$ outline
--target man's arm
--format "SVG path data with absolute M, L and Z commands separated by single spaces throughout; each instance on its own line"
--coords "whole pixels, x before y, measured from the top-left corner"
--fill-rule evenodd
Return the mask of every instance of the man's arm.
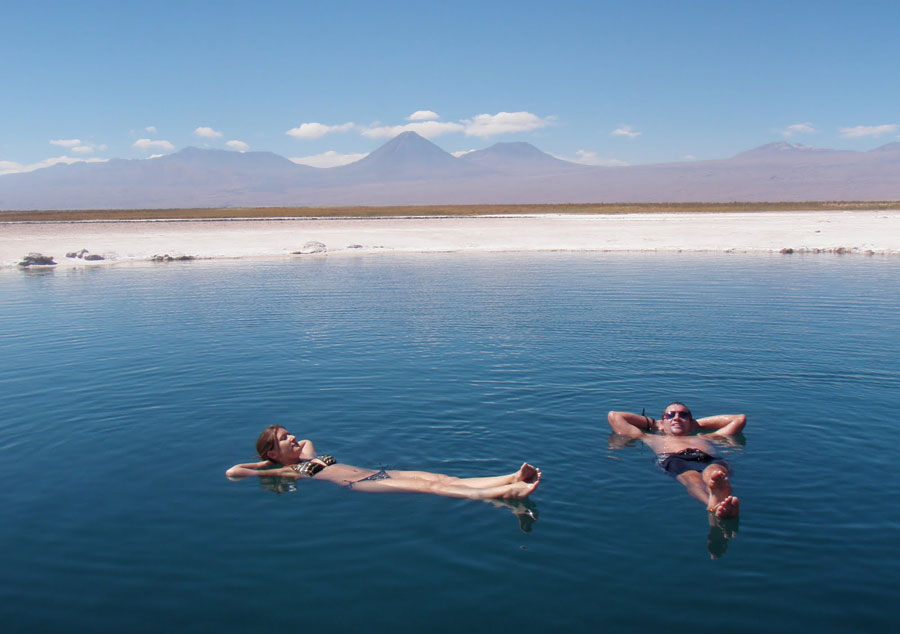
M 609 424 L 616 433 L 630 438 L 637 439 L 641 438 L 646 432 L 652 430 L 653 421 L 648 417 L 628 412 L 610 411 L 607 417 Z
M 696 421 L 702 431 L 712 432 L 721 436 L 732 436 L 740 434 L 746 424 L 747 418 L 745 414 L 738 414 L 734 415 L 720 415 L 701 418 Z

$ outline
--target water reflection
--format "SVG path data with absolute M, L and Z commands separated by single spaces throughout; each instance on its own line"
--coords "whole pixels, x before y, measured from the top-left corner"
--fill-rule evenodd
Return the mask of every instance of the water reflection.
M 707 549 L 711 559 L 718 559 L 724 556 L 730 540 L 736 537 L 738 532 L 740 517 L 730 518 L 718 518 L 712 513 L 708 513 L 709 529 L 707 537 Z
M 536 503 L 529 498 L 522 500 L 506 500 L 498 499 L 484 500 L 488 503 L 497 508 L 509 510 L 515 516 L 518 521 L 520 530 L 524 533 L 531 533 L 534 524 L 538 519 L 538 508 Z
M 33 277 L 52 276 L 55 271 L 55 267 L 49 266 L 19 266 L 18 270 L 27 277 Z
M 264 490 L 278 494 L 291 493 L 297 492 L 296 479 L 276 476 L 260 476 L 258 479 L 260 487 Z M 240 482 L 243 478 L 228 478 L 235 482 Z

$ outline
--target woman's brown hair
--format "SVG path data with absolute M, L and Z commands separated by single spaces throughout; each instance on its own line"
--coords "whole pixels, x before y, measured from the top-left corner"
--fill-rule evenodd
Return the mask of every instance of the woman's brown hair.
M 267 454 L 276 448 L 277 444 L 277 431 L 284 428 L 279 425 L 269 425 L 260 435 L 256 443 L 256 449 L 259 456 L 262 460 L 272 460 Z

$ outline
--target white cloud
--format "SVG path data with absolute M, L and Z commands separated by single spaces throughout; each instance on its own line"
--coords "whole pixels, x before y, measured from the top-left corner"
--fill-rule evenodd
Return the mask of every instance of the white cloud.
M 4 161 L 0 161 L 0 176 L 8 174 L 25 172 L 28 171 L 33 171 L 30 169 L 26 169 L 26 166 L 20 163 L 12 161 Z M 31 169 L 37 169 L 36 167 Z
M 58 164 L 70 164 L 82 162 L 90 163 L 105 162 L 109 159 L 93 158 L 86 159 L 63 156 L 49 158 L 39 162 L 30 164 L 23 164 L 11 161 L 0 161 L 0 175 L 29 172 Z
M 526 132 L 542 128 L 551 124 L 555 117 L 541 117 L 528 112 L 500 112 L 496 114 L 479 114 L 470 119 L 463 119 L 458 122 L 448 122 L 436 121 L 440 116 L 432 111 L 416 111 L 406 119 L 412 123 L 388 126 L 376 124 L 360 129 L 361 134 L 369 138 L 392 138 L 402 133 L 411 131 L 430 139 L 446 134 L 463 132 L 466 136 L 484 137 L 517 132 Z
M 57 140 L 50 140 L 49 142 L 50 144 L 62 147 L 70 148 L 81 145 L 82 141 L 79 139 L 59 139 Z
M 840 128 L 841 136 L 845 138 L 877 137 L 896 132 L 900 129 L 900 125 L 896 124 L 886 124 L 875 126 L 867 126 L 863 125 L 851 127 Z
M 486 114 L 480 114 L 470 119 L 461 120 L 465 125 L 465 135 L 470 136 L 487 137 L 501 134 L 532 131 L 550 125 L 553 117 L 543 118 L 528 112 L 500 112 L 494 115 Z
M 146 138 L 141 138 L 134 142 L 132 146 L 144 150 L 152 150 L 173 151 L 175 148 L 173 144 L 165 140 L 153 140 Z
M 350 154 L 340 154 L 334 151 L 328 151 L 320 154 L 293 158 L 289 159 L 295 163 L 314 167 L 325 168 L 340 166 L 354 162 L 363 158 L 368 155 L 366 153 Z
M 685 154 L 683 158 L 688 161 L 692 161 L 696 160 L 696 156 L 691 154 Z
M 315 122 L 308 122 L 300 125 L 299 127 L 293 128 L 284 133 L 297 139 L 306 140 L 319 138 L 327 134 L 337 132 L 346 132 L 354 128 L 354 123 L 349 122 L 339 125 L 335 125 L 331 126 Z
M 407 120 L 412 121 L 422 121 L 435 120 L 440 118 L 438 114 L 432 111 L 428 110 L 420 110 L 413 113 L 407 117 Z
M 249 145 L 243 141 L 237 140 L 230 140 L 226 142 L 226 146 L 230 148 L 241 152 L 245 152 L 249 149 Z
M 808 123 L 800 123 L 791 125 L 781 131 L 782 137 L 788 138 L 802 134 L 813 134 L 819 132 L 811 125 L 813 124 L 806 122 Z
M 144 131 L 149 134 L 156 134 L 158 129 L 154 126 L 148 126 L 144 128 Z
M 602 158 L 595 151 L 577 150 L 575 158 L 553 155 L 557 158 L 568 161 L 585 165 L 596 166 L 604 166 L 613 167 L 628 166 L 629 162 L 611 158 Z
M 631 163 L 612 158 L 603 158 L 596 153 L 589 150 L 577 150 L 574 156 L 564 156 L 561 154 L 550 154 L 553 158 L 557 158 L 562 161 L 568 161 L 571 163 L 577 163 L 581 165 L 589 165 L 603 167 L 623 167 L 627 165 L 631 165 Z
M 613 130 L 610 134 L 613 136 L 624 136 L 630 138 L 635 138 L 641 135 L 643 133 L 635 131 L 630 125 L 623 125 Z
M 453 156 L 458 158 L 469 153 L 476 151 L 477 150 L 471 149 L 469 150 L 465 150 L 453 152 L 451 153 Z
M 193 132 L 194 135 L 202 138 L 213 139 L 220 138 L 224 136 L 222 132 L 213 129 L 213 128 L 206 126 L 202 126 L 196 128 Z
M 107 145 L 95 145 L 83 143 L 80 139 L 61 139 L 59 140 L 51 140 L 49 144 L 69 148 L 73 152 L 77 154 L 88 154 L 93 152 L 96 150 L 102 151 L 107 149 Z
M 465 130 L 462 124 L 450 122 L 428 121 L 422 121 L 403 125 L 391 126 L 380 126 L 367 128 L 361 131 L 362 135 L 371 138 L 392 138 L 404 132 L 412 131 L 428 139 L 434 138 L 448 133 L 461 132 Z

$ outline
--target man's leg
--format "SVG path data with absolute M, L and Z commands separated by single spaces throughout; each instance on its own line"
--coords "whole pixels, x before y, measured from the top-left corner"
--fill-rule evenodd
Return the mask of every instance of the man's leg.
M 689 470 L 678 475 L 677 480 L 684 485 L 690 495 L 703 503 L 708 503 L 709 492 L 700 472 Z
M 719 464 L 711 464 L 701 473 L 694 471 L 686 471 L 677 476 L 678 481 L 684 485 L 691 496 L 707 505 L 707 510 L 719 517 L 724 518 L 737 517 L 739 510 L 739 502 L 737 497 L 731 496 L 731 488 L 728 469 L 724 466 Z

